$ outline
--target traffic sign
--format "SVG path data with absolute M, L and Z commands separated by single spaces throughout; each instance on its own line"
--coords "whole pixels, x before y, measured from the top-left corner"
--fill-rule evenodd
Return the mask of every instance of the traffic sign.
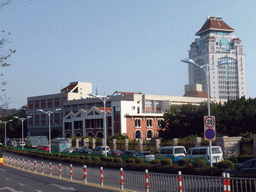
M 204 125 L 208 128 L 213 128 L 215 125 L 215 116 L 205 116 L 204 123 Z
M 215 131 L 212 129 L 207 129 L 205 132 L 205 137 L 206 139 L 211 140 L 215 139 Z
M 215 140 L 216 136 L 215 123 L 215 116 L 204 116 L 204 138 L 207 140 Z

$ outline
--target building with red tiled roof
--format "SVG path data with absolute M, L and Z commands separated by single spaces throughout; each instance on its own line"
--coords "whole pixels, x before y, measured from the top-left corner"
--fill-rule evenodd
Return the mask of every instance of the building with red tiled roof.
M 207 33 L 211 31 L 219 31 L 230 32 L 230 33 L 235 31 L 234 29 L 230 27 L 223 21 L 221 17 L 215 17 L 217 18 L 209 16 L 205 23 L 204 24 L 201 28 L 196 34 L 197 35 L 201 36 L 203 34 Z
M 198 65 L 188 64 L 189 85 L 198 84 L 202 84 L 202 91 L 206 93 L 208 92 L 207 83 L 206 66 L 210 66 L 211 68 L 208 75 L 209 79 L 209 96 L 215 99 L 236 99 L 247 95 L 246 80 L 245 58 L 244 49 L 241 40 L 233 34 L 235 30 L 228 25 L 221 17 L 215 17 L 209 16 L 196 34 L 201 37 L 195 39 L 190 45 L 189 55 L 189 59 L 193 60 Z M 196 91 L 191 93 L 185 93 L 186 96 L 204 96 Z M 228 65 L 217 66 L 223 61 L 229 61 Z M 205 71 L 197 66 L 204 66 Z

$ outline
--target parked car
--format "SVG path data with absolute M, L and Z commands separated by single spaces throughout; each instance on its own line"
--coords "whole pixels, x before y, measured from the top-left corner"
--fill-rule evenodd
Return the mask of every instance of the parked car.
M 151 161 L 155 159 L 155 155 L 154 155 L 149 151 L 143 151 L 141 152 L 136 156 L 139 157 L 143 158 L 147 161 Z
M 48 145 L 44 145 L 43 150 L 44 151 L 50 151 L 50 146 Z
M 105 146 L 97 146 L 93 151 L 92 153 L 101 154 L 105 154 Z M 107 154 L 111 151 L 109 146 L 106 146 L 106 152 Z
M 80 148 L 76 148 L 72 150 L 74 151 L 71 153 L 78 153 Z
M 255 178 L 256 176 L 256 159 L 253 159 L 249 160 L 244 163 L 238 167 L 237 168 L 228 170 L 223 173 L 230 173 L 230 177 L 238 177 Z
M 72 148 L 67 148 L 63 150 L 63 152 L 70 153 L 71 153 L 75 150 Z
M 122 151 L 118 150 L 111 150 L 113 151 L 109 151 L 108 154 L 115 155 L 116 156 L 120 156 L 118 155 L 122 154 Z
M 230 175 L 231 180 L 230 181 L 231 191 L 236 191 L 251 192 L 255 192 L 256 190 L 255 175 L 256 177 L 256 159 L 252 159 L 247 161 L 238 167 L 237 168 L 228 170 L 223 173 L 229 173 Z
M 138 154 L 136 151 L 132 150 L 125 150 L 127 151 L 123 151 L 121 155 L 133 156 L 137 156 Z
M 91 154 L 92 152 L 92 150 L 88 148 L 81 148 L 77 151 L 80 153 L 82 153 Z

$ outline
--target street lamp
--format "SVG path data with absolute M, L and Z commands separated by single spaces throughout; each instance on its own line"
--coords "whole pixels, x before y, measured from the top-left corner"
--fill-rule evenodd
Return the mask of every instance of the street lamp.
M 11 120 L 7 121 L 0 121 L 0 123 L 4 123 L 5 125 L 5 139 L 4 137 L 5 141 L 5 146 L 7 146 L 7 137 L 6 133 L 7 135 L 6 129 L 6 125 L 7 123 L 13 121 Z
M 23 135 L 24 135 L 23 132 L 23 122 L 27 119 L 32 117 L 30 116 L 29 116 L 26 118 L 20 118 L 16 116 L 13 117 L 16 118 L 22 121 L 22 145 L 21 143 L 22 147 L 22 151 L 24 148 Z
M 51 153 L 51 133 L 50 118 L 51 114 L 53 113 L 62 110 L 59 108 L 54 111 L 45 111 L 41 109 L 38 109 L 37 111 L 47 114 L 49 118 L 49 153 Z
M 103 118 L 104 126 L 103 133 L 104 131 L 104 137 L 105 143 L 104 141 L 105 153 L 104 151 L 105 156 L 107 156 L 106 149 L 107 136 L 106 123 L 106 118 L 105 105 L 107 101 L 108 100 L 113 97 L 120 95 L 120 93 L 117 93 L 117 92 L 109 96 L 107 95 L 98 95 L 91 93 L 87 95 L 100 99 L 100 101 L 101 99 L 104 105 L 104 114 Z
M 187 58 L 184 59 L 183 59 L 180 61 L 190 64 L 192 64 L 199 67 L 204 70 L 205 74 L 206 74 L 207 82 L 207 98 L 208 112 L 208 116 L 210 116 L 210 102 L 209 95 L 210 91 L 209 84 L 209 76 L 210 70 L 209 70 L 211 67 L 214 68 L 208 64 L 200 65 L 196 63 L 191 59 Z M 210 139 L 209 143 L 210 157 L 210 164 L 212 168 L 212 143 Z M 227 58 L 226 60 L 222 60 L 217 66 L 223 65 L 225 64 L 229 64 L 231 63 Z

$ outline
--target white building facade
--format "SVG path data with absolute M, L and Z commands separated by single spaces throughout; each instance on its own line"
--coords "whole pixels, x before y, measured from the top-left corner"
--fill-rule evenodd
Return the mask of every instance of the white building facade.
M 195 41 L 190 45 L 191 49 L 189 51 L 189 58 L 193 60 L 200 65 L 209 64 L 210 66 L 209 78 L 210 94 L 208 95 L 214 99 L 232 99 L 239 98 L 246 95 L 246 81 L 245 58 L 244 49 L 240 39 L 232 34 L 235 30 L 227 25 L 222 19 L 221 17 L 213 17 L 209 16 L 202 28 L 195 34 L 201 37 L 195 39 Z M 202 90 L 207 93 L 207 86 L 206 75 L 204 71 L 198 67 L 194 65 L 188 64 L 189 82 L 190 85 L 195 84 L 202 84 Z M 231 64 L 219 66 L 216 66 L 223 60 L 227 60 L 231 61 Z

